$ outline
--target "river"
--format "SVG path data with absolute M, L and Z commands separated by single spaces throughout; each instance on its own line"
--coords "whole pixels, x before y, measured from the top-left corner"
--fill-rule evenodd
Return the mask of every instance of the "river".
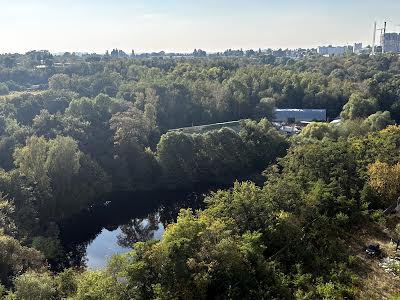
M 218 188 L 199 187 L 191 190 L 170 191 L 166 190 L 147 192 L 115 192 L 105 196 L 99 203 L 83 211 L 72 218 L 63 221 L 60 225 L 60 237 L 65 253 L 64 257 L 58 261 L 58 269 L 72 266 L 93 269 L 101 268 L 105 266 L 109 257 L 117 253 L 129 252 L 135 242 L 161 238 L 167 225 L 175 221 L 180 209 L 185 208 L 199 209 L 204 207 L 204 195 Z

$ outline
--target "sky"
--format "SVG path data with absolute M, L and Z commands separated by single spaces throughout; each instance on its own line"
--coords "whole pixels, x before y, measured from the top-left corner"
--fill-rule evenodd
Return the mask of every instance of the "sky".
M 360 42 L 371 45 L 373 32 L 373 23 L 376 19 L 379 28 L 387 21 L 389 31 L 400 31 L 400 10 L 400 0 L 264 0 L 106 0 L 0 0 L 0 53 L 22 53 L 32 50 L 48 50 L 54 53 L 67 51 L 104 53 L 114 47 L 130 53 L 133 49 L 136 53 L 157 51 L 178 52 L 192 52 L 195 48 L 215 52 L 227 49 L 290 48 L 308 48 L 326 45 L 345 45 Z

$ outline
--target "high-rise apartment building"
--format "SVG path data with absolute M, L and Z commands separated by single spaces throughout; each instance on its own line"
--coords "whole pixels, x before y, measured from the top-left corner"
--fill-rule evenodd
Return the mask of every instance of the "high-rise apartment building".
M 389 52 L 400 53 L 400 33 L 385 33 L 381 35 L 381 41 L 382 51 L 385 53 Z

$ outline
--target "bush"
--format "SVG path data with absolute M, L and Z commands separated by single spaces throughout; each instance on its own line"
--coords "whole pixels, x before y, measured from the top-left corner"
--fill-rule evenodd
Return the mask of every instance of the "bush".
M 385 223 L 385 219 L 383 213 L 383 211 L 381 210 L 376 210 L 378 211 L 373 211 L 370 216 L 372 220 L 373 221 L 379 224 L 381 224 Z
M 88 271 L 81 274 L 77 277 L 77 291 L 75 296 L 70 299 L 76 300 L 97 299 L 108 300 L 112 300 L 125 299 L 122 295 L 124 288 L 120 286 L 121 284 L 107 273 L 103 271 Z
M 337 135 L 336 129 L 333 125 L 326 123 L 321 123 L 313 122 L 305 127 L 301 132 L 301 136 L 308 138 L 318 139 L 321 140 L 324 138 L 335 139 Z
M 3 83 L 0 83 L 0 96 L 3 95 L 8 95 L 9 93 L 9 89 L 7 85 Z
M 14 282 L 15 288 L 15 295 L 18 300 L 33 300 L 31 299 L 40 300 L 47 300 L 52 299 L 56 296 L 56 291 L 55 284 L 52 277 L 46 273 L 41 274 L 30 271 L 23 274 L 16 278 Z
M 1 282 L 7 285 L 10 283 L 12 277 L 23 272 L 28 269 L 38 270 L 42 270 L 45 264 L 43 257 L 41 253 L 34 249 L 23 246 L 21 244 L 19 241 L 11 237 L 1 234 L 0 230 L 0 282 Z
M 77 290 L 77 283 L 76 279 L 77 277 L 77 273 L 72 269 L 66 269 L 55 278 L 55 280 L 58 292 L 60 297 L 66 298 L 71 296 L 75 294 Z
M 6 291 L 6 289 L 0 282 L 0 299 L 3 299 L 3 297 Z

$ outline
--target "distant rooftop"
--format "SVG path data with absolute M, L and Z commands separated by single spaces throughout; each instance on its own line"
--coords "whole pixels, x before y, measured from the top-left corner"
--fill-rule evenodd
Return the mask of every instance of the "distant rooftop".
M 305 122 L 318 121 L 326 121 L 327 118 L 326 113 L 326 109 L 276 109 L 275 114 L 275 121 L 280 122 L 285 122 L 289 123 L 302 122 L 307 121 Z
M 293 112 L 326 112 L 326 109 L 276 109 L 276 112 L 283 112 L 281 111 L 290 112 L 288 111 Z
M 219 123 L 215 123 L 203 125 L 193 126 L 189 127 L 179 128 L 169 130 L 169 132 L 175 131 L 175 132 L 196 133 L 202 133 L 207 132 L 213 130 L 218 130 L 225 127 L 230 128 L 236 131 L 240 131 L 240 120 L 236 120 L 238 121 L 232 121 Z

